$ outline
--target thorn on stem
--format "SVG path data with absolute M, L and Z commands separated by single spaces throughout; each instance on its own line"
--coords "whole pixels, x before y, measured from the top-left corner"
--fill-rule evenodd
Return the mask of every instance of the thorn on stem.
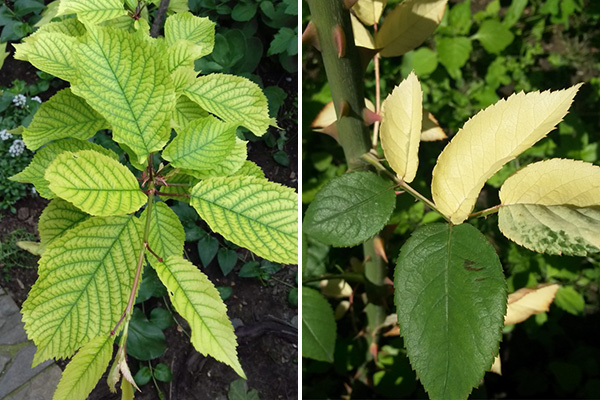
M 345 56 L 346 44 L 346 42 L 345 33 L 343 29 L 340 25 L 336 25 L 333 30 L 333 38 L 334 42 L 337 52 L 338 58 L 341 58 Z

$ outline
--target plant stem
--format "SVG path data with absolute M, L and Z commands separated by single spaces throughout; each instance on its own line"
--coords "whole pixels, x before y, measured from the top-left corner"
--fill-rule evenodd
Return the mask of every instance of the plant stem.
M 487 217 L 487 216 L 498 212 L 501 206 L 500 204 L 495 206 L 494 206 L 487 209 L 476 212 L 473 213 L 469 215 L 468 219 L 482 217 Z
M 326 274 L 308 279 L 302 281 L 303 284 L 322 281 L 322 280 L 341 279 L 351 282 L 363 283 L 365 282 L 365 278 L 363 274 L 356 273 L 350 272 L 339 274 Z
M 154 21 L 151 30 L 150 35 L 154 38 L 158 37 L 160 29 L 163 23 L 170 1 L 171 0 L 162 0 L 161 2 Z

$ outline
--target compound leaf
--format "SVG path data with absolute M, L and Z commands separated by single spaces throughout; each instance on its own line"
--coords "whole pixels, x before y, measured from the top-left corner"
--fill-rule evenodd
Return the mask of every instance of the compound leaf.
M 232 367 L 241 377 L 246 378 L 237 356 L 237 343 L 233 327 L 227 315 L 227 308 L 221 299 L 218 291 L 206 276 L 195 266 L 180 256 L 170 256 L 163 263 L 157 262 L 153 265 L 161 281 L 168 289 L 170 298 L 175 308 L 180 315 L 187 320 L 191 328 L 191 341 L 198 352 L 208 355 Z
M 166 148 L 163 152 L 163 157 L 175 166 L 179 168 L 194 170 L 209 170 L 226 159 L 234 146 L 236 137 L 235 133 L 237 125 L 220 121 L 219 119 L 211 116 L 193 121 L 188 124 L 184 128 Z
M 566 159 L 553 159 L 531 164 L 520 170 L 506 180 L 500 191 L 501 206 L 499 212 L 499 228 L 506 237 L 531 250 L 552 254 L 578 255 L 582 256 L 600 251 L 600 167 L 586 162 Z
M 91 106 L 111 123 L 114 141 L 126 144 L 137 156 L 137 161 L 142 165 L 150 152 L 161 150 L 170 137 L 170 122 L 175 102 L 175 96 L 166 63 L 154 42 L 136 34 L 129 34 L 125 31 L 111 28 L 91 27 L 74 54 L 77 67 L 77 78 L 72 86 L 73 93 L 85 98 Z
M 160 258 L 165 258 L 171 255 L 176 255 L 181 256 L 183 253 L 185 238 L 185 234 L 184 229 L 176 214 L 163 202 L 153 203 L 148 242 L 150 247 Z M 147 211 L 145 211 L 139 219 L 145 220 Z M 148 257 L 153 261 L 153 256 Z
M 82 222 L 48 245 L 39 262 L 39 276 L 22 308 L 23 318 L 28 336 L 33 340 L 38 349 L 33 362 L 33 367 L 49 358 L 62 358 L 71 356 L 78 348 L 98 336 L 107 334 L 115 326 L 126 306 L 129 294 L 133 284 L 136 264 L 142 247 L 141 225 L 137 217 L 131 216 L 114 216 L 110 217 L 94 217 Z
M 547 91 L 515 94 L 481 111 L 468 121 L 441 153 L 433 170 L 432 193 L 434 201 L 440 211 L 451 219 L 452 223 L 459 224 L 468 217 L 485 182 L 495 174 L 504 164 L 513 159 L 545 136 L 559 123 L 566 114 L 580 84 L 567 89 L 553 92 Z
M 112 354 L 114 337 L 107 335 L 99 336 L 82 347 L 69 363 L 63 372 L 62 377 L 57 387 L 53 397 L 54 400 L 60 400 L 64 399 L 75 400 L 85 400 L 95 387 L 105 371 L 110 361 Z
M 76 13 L 79 20 L 94 24 L 98 24 L 105 21 L 127 14 L 126 10 L 124 9 L 122 0 L 96 0 L 92 1 L 86 0 L 61 0 L 58 7 L 57 17 L 58 16 Z
M 320 293 L 311 288 L 303 287 L 302 292 L 302 356 L 320 361 L 333 363 L 336 337 L 336 324 L 333 311 L 330 305 Z
M 486 371 L 491 367 L 498 350 L 506 310 L 507 292 L 501 265 L 493 247 L 477 229 L 467 224 L 456 226 L 440 223 L 427 225 L 415 231 L 402 248 L 397 262 L 394 285 L 398 319 L 410 361 L 424 387 L 432 399 L 453 399 L 466 398 L 474 387 L 478 386 Z
M 47 206 L 41 214 L 38 225 L 38 229 L 41 243 L 45 246 L 61 236 L 70 229 L 74 227 L 81 222 L 87 220 L 90 216 L 79 209 L 70 203 L 60 198 L 54 198 Z
M 35 114 L 31 123 L 23 132 L 23 139 L 25 143 L 30 150 L 36 150 L 43 145 L 53 140 L 71 137 L 83 140 L 93 137 L 96 132 L 101 129 L 106 129 L 109 127 L 108 123 L 81 98 L 74 95 L 68 88 L 58 92 L 48 101 L 43 103 Z
M 297 204 L 298 196 L 293 189 L 259 178 L 248 176 L 234 176 L 209 178 L 201 181 L 191 190 L 191 204 L 208 224 L 212 230 L 222 235 L 227 239 L 250 250 L 259 256 L 277 262 L 292 264 L 297 263 L 298 233 L 297 219 L 298 211 Z
M 77 139 L 61 139 L 43 147 L 34 156 L 32 161 L 24 170 L 9 179 L 24 183 L 32 183 L 35 187 L 40 196 L 49 199 L 57 197 L 49 188 L 49 183 L 45 178 L 45 173 L 47 169 L 57 156 L 67 151 L 74 152 L 81 150 L 92 150 L 103 154 L 115 160 L 119 160 L 117 154 L 99 145 Z
M 379 53 L 384 57 L 389 57 L 400 56 L 413 49 L 425 41 L 433 32 L 437 27 L 443 16 L 446 8 L 447 0 L 405 0 L 396 6 L 391 12 L 387 14 L 376 39 L 376 47 L 383 50 Z
M 420 84 L 415 74 L 411 72 L 408 77 L 397 86 L 384 102 L 382 108 L 381 143 L 386 159 L 398 176 L 406 182 L 412 182 L 416 175 L 418 164 L 418 151 L 420 142 L 422 122 L 422 93 Z
M 273 121 L 269 117 L 267 99 L 257 84 L 243 77 L 224 74 L 212 74 L 196 78 L 196 82 L 184 91 L 187 96 L 206 110 L 227 122 L 237 123 L 244 126 L 258 136 L 262 136 Z
M 50 32 L 48 33 L 39 33 L 31 35 L 20 44 L 15 44 L 15 59 L 23 60 L 29 62 L 37 68 L 43 71 L 56 76 L 64 80 L 70 81 L 75 78 L 73 50 L 78 47 L 78 42 L 76 38 L 56 32 Z
M 393 183 L 370 172 L 353 172 L 334 178 L 320 190 L 306 212 L 303 227 L 306 233 L 324 243 L 340 247 L 347 247 L 359 244 L 370 238 L 380 231 L 388 220 L 396 204 Z

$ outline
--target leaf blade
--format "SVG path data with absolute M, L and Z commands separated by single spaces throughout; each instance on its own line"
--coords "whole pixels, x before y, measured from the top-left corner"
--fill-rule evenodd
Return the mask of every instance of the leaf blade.
M 303 328 L 302 343 L 302 356 L 313 359 L 332 363 L 334 360 L 334 352 L 336 336 L 336 325 L 333 310 L 330 305 L 318 291 L 303 286 L 302 291 L 302 324 Z

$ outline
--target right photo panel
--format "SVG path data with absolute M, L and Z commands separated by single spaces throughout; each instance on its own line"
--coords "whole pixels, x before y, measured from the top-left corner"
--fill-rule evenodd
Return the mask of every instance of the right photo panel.
M 600 152 L 598 131 L 600 127 L 600 3 L 585 0 L 307 0 L 302 3 L 302 278 L 302 399 L 337 399 L 598 398 L 600 394 L 600 295 Z

